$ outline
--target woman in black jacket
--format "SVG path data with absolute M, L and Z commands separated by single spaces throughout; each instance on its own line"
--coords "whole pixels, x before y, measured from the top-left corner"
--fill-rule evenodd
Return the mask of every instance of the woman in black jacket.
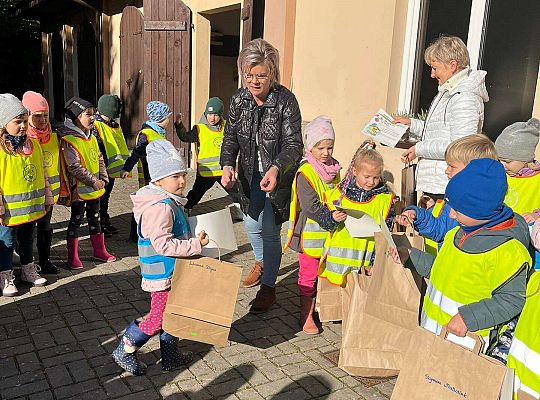
M 233 94 L 221 152 L 220 163 L 223 169 L 222 184 L 226 187 L 231 187 L 238 178 L 242 210 L 246 214 L 245 223 L 246 230 L 255 255 L 255 264 L 244 282 L 244 287 L 256 286 L 261 281 L 261 287 L 252 305 L 250 312 L 255 313 L 266 312 L 275 302 L 275 283 L 281 260 L 282 250 L 280 236 L 281 224 L 288 219 L 292 183 L 302 155 L 303 147 L 301 133 L 301 116 L 298 103 L 293 93 L 278 83 L 280 78 L 278 51 L 269 43 L 261 39 L 255 39 L 247 44 L 240 53 L 238 60 L 239 75 L 242 79 L 243 87 Z

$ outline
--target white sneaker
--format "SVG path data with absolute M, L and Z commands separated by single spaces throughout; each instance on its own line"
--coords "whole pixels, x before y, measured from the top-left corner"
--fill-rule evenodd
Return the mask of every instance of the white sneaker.
M 21 265 L 21 280 L 32 284 L 38 287 L 47 285 L 47 280 L 39 275 L 38 272 L 40 269 L 36 264 L 32 262 L 32 263 L 25 265 Z
M 13 270 L 6 271 L 0 271 L 0 286 L 2 290 L 2 295 L 8 297 L 12 297 L 17 295 L 18 291 L 14 283 L 14 279 Z

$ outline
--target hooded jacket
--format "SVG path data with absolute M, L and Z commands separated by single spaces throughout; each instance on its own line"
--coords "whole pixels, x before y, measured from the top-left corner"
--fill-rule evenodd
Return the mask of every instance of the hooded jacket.
M 444 85 L 439 87 L 439 91 L 431 104 L 425 121 L 411 119 L 410 132 L 421 136 L 421 140 L 415 145 L 416 154 L 419 159 L 416 178 L 417 184 L 416 189 L 427 193 L 444 194 L 448 179 L 445 172 L 447 166 L 444 158 L 446 149 L 451 142 L 467 135 L 481 133 L 484 119 L 484 104 L 489 98 L 485 84 L 486 71 L 478 70 L 464 70 L 466 76 L 454 87 L 449 88 Z
M 463 318 L 469 331 L 476 331 L 487 327 L 500 325 L 510 320 L 521 312 L 525 302 L 525 293 L 528 270 L 530 266 L 525 263 L 517 274 L 493 292 L 492 296 L 475 303 L 459 306 L 459 312 Z M 528 249 L 530 238 L 528 225 L 522 217 L 514 214 L 514 217 L 491 228 L 481 228 L 467 235 L 461 228 L 456 234 L 454 240 L 454 245 L 466 253 L 477 254 L 489 251 L 510 240 L 515 239 L 522 243 Z M 405 265 L 408 268 L 414 269 L 422 276 L 429 276 L 435 259 L 432 255 L 413 248 Z

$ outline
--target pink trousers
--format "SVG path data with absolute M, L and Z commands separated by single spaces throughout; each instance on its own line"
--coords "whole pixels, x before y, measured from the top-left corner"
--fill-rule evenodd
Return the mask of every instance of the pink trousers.
M 139 323 L 139 327 L 144 333 L 148 335 L 152 335 L 160 331 L 162 326 L 163 316 L 168 297 L 169 291 L 159 291 L 155 292 L 151 292 L 151 305 L 149 314 Z
M 298 284 L 300 295 L 301 296 L 309 297 L 313 298 L 316 296 L 317 280 L 319 265 L 319 259 L 314 258 L 307 255 L 303 253 L 298 254 L 299 263 Z

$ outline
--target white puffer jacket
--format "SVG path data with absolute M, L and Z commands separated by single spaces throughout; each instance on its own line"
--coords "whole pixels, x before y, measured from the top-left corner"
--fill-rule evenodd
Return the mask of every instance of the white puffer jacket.
M 425 122 L 417 119 L 411 119 L 410 129 L 413 134 L 421 135 L 422 139 L 416 145 L 416 154 L 419 159 L 416 180 L 416 190 L 436 194 L 444 194 L 448 180 L 445 174 L 447 165 L 444 159 L 446 149 L 451 142 L 459 138 L 472 134 L 481 133 L 484 119 L 484 105 L 489 99 L 485 84 L 486 71 L 470 70 L 467 76 L 451 90 L 446 89 L 443 85 L 439 88 L 439 92 L 432 102 Z

